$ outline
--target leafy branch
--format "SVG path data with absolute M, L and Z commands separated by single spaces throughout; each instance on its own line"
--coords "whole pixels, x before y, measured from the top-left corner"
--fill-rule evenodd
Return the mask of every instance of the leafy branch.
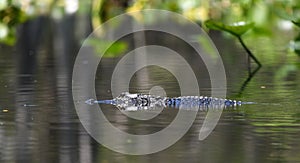
M 240 43 L 247 53 L 248 55 L 248 70 L 250 75 L 251 73 L 251 69 L 250 58 L 251 58 L 257 63 L 258 67 L 261 67 L 262 65 L 255 56 L 246 45 L 243 40 L 242 37 L 242 35 L 246 33 L 246 32 L 254 27 L 254 23 L 252 22 L 248 23 L 244 22 L 238 22 L 230 25 L 226 25 L 221 22 L 210 20 L 209 20 L 205 22 L 206 27 L 210 29 L 216 30 L 225 31 L 237 37 Z

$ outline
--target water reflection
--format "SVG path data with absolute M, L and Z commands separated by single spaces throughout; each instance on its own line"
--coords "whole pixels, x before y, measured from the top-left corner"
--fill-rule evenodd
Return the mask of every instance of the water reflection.
M 91 153 L 85 150 L 91 149 L 90 144 L 90 137 L 84 132 L 84 134 L 78 134 L 84 131 L 83 128 L 79 126 L 75 111 L 73 107 L 70 84 L 71 83 L 72 61 L 71 56 L 74 56 L 76 51 L 75 37 L 74 31 L 70 30 L 74 25 L 75 19 L 74 15 L 60 21 L 53 21 L 43 17 L 27 22 L 20 27 L 19 32 L 20 36 L 17 44 L 16 65 L 16 72 L 10 72 L 16 82 L 14 90 L 15 106 L 10 106 L 9 114 L 1 116 L 1 125 L 0 134 L 4 141 L 1 145 L 1 161 L 42 162 L 75 162 L 80 159 L 84 162 L 92 162 Z M 81 149 L 86 149 L 78 154 L 78 147 Z M 13 120 L 7 117 L 10 113 L 13 117 Z M 45 24 L 49 25 L 45 29 Z M 9 132 L 7 132 L 12 130 L 16 132 Z M 53 65 L 56 65 L 55 70 Z
M 19 41 L 17 46 L 19 46 L 17 54 L 17 60 L 18 64 L 17 69 L 16 83 L 15 110 L 15 117 L 16 129 L 15 140 L 18 145 L 16 148 L 16 160 L 31 161 L 32 154 L 30 151 L 31 148 L 36 146 L 36 142 L 37 140 L 35 135 L 37 131 L 31 130 L 35 121 L 36 116 L 34 112 L 33 113 L 31 108 L 24 108 L 24 104 L 35 104 L 35 94 L 36 88 L 35 86 L 37 82 L 36 76 L 37 64 L 37 52 L 39 44 L 39 36 L 41 31 L 43 19 L 42 18 L 34 21 L 25 23 L 20 30 L 20 34 Z M 31 36 L 28 35 L 32 33 L 34 29 L 35 33 Z

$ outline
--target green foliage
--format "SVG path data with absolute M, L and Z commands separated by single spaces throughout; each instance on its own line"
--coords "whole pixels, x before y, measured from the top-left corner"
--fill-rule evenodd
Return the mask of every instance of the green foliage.
M 296 20 L 298 21 L 292 21 L 292 23 L 299 27 L 300 27 L 300 20 Z
M 91 46 L 94 47 L 95 51 L 96 51 L 97 55 L 101 55 L 104 54 L 103 58 L 104 57 L 117 57 L 123 53 L 128 49 L 128 47 L 127 43 L 120 41 L 115 42 L 104 40 L 102 40 L 94 38 L 91 38 L 86 41 L 86 44 Z
M 27 17 L 25 13 L 19 8 L 15 6 L 9 6 L 4 9 L 0 11 L 0 21 L 5 24 L 9 26 L 10 27 L 12 27 L 24 22 L 27 20 Z
M 293 48 L 295 53 L 299 56 L 300 56 L 300 34 L 294 39 L 293 45 L 292 49 Z M 300 27 L 300 24 L 296 25 Z
M 15 44 L 16 40 L 15 33 L 15 28 L 9 28 L 5 25 L 0 23 L 0 42 L 5 43 L 3 44 L 9 45 L 11 46 Z
M 27 17 L 25 13 L 19 8 L 15 6 L 10 5 L 0 10 L 0 42 L 4 43 L 13 46 L 16 40 L 15 33 L 15 27 L 20 24 L 26 21 L 27 19 Z
M 252 22 L 246 23 L 248 22 L 238 22 L 228 25 L 226 25 L 219 21 L 209 20 L 205 22 L 206 27 L 211 29 L 225 31 L 230 33 L 238 37 L 239 37 L 254 27 L 254 23 Z
M 263 0 L 225 0 L 208 1 L 188 0 L 190 1 L 178 0 L 171 1 L 161 0 L 107 1 L 101 0 L 93 0 L 90 7 L 90 3 L 80 1 L 79 9 L 76 14 L 82 14 L 82 12 L 87 12 L 91 9 L 93 27 L 95 28 L 105 21 L 117 15 L 125 12 L 136 11 L 149 8 L 163 9 L 179 13 L 192 20 L 198 22 L 204 22 L 207 27 L 211 29 L 225 31 L 230 33 L 235 36 L 240 37 L 250 30 L 252 31 L 251 35 L 263 36 L 272 37 L 284 30 L 299 30 L 300 28 L 288 29 L 279 29 L 278 25 L 284 19 L 294 23 L 295 25 L 300 27 L 300 4 L 298 0 L 265 1 Z M 15 32 L 16 26 L 24 22 L 29 18 L 41 14 L 48 14 L 54 18 L 56 14 L 63 16 L 64 12 L 58 12 L 54 10 L 64 10 L 64 9 L 68 3 L 61 3 L 64 1 L 49 1 L 42 3 L 43 7 L 34 1 L 30 2 L 18 3 L 18 1 L 4 0 L 0 1 L 0 42 L 10 45 L 13 45 L 16 39 Z M 116 54 L 127 48 L 125 44 L 121 44 L 115 43 L 108 52 L 107 56 L 118 56 Z M 149 15 L 144 19 L 137 14 L 132 16 L 139 21 L 149 20 L 149 24 L 162 20 L 163 16 L 157 17 Z M 232 24 L 227 22 L 237 22 Z M 113 46 L 117 50 L 112 50 Z M 294 52 L 300 54 L 298 50 Z M 283 48 L 287 47 L 285 44 Z
M 249 30 L 253 28 L 254 27 L 254 23 L 252 22 L 248 23 L 244 22 L 237 22 L 230 25 L 226 25 L 221 22 L 210 20 L 209 20 L 205 22 L 205 24 L 206 26 L 211 29 L 224 31 L 228 32 L 237 37 L 239 41 L 245 50 L 252 59 L 257 63 L 260 68 L 261 64 L 258 60 L 246 45 L 242 39 L 241 36 Z M 248 60 L 248 69 L 250 75 L 251 73 L 251 69 L 250 60 Z
M 290 3 L 278 3 L 277 5 L 276 3 L 273 9 L 274 11 L 280 18 L 285 19 L 290 21 L 297 26 L 300 27 L 300 4 L 296 3 L 288 4 Z

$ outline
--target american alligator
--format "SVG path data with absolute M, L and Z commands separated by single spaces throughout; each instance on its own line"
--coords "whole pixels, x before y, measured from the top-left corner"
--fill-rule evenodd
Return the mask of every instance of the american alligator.
M 132 108 L 129 110 L 137 110 L 161 107 L 168 107 L 186 109 L 195 109 L 203 108 L 201 109 L 214 108 L 218 108 L 218 109 L 226 107 L 231 107 L 238 106 L 244 104 L 249 104 L 252 102 L 244 102 L 233 100 L 223 99 L 210 97 L 198 96 L 187 96 L 175 97 L 171 98 L 145 94 L 131 94 L 127 92 L 124 92 L 117 97 L 111 100 L 102 100 L 98 101 L 93 99 L 86 100 L 85 103 L 90 105 L 97 104 L 111 104 L 123 109 Z

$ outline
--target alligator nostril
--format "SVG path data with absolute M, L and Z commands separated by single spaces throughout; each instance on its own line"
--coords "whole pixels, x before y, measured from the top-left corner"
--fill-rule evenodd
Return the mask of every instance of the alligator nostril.
M 143 98 L 141 99 L 142 103 L 142 106 L 148 106 L 149 101 L 148 100 L 147 98 Z

